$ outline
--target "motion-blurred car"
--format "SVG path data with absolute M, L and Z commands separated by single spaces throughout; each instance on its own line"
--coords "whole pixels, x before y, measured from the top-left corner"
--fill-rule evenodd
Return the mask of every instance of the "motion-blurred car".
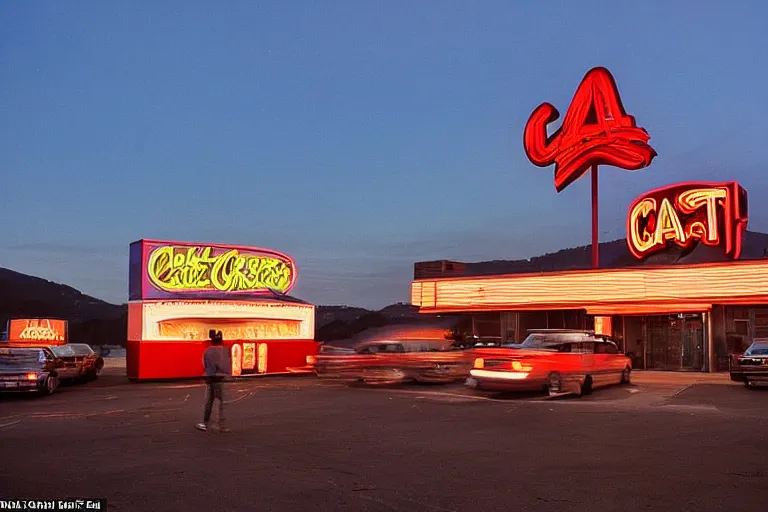
M 100 372 L 104 366 L 104 362 L 103 357 L 94 351 L 88 344 L 75 343 L 66 345 L 73 351 L 76 361 L 80 366 L 80 370 L 79 379 L 87 381 L 96 380 Z
M 53 353 L 47 348 L 3 347 L 0 351 L 0 392 L 35 392 L 47 395 L 52 394 L 58 387 L 60 382 L 57 367 L 64 363 L 55 357 Z
M 84 358 L 78 355 L 74 349 L 68 344 L 52 346 L 45 347 L 54 355 L 58 362 L 57 367 L 58 377 L 60 381 L 70 383 L 76 382 L 82 380 L 84 373 Z
M 618 347 L 609 337 L 595 334 L 591 331 L 571 330 L 535 330 L 520 344 L 513 344 L 498 348 L 477 348 L 473 351 L 476 357 L 466 384 L 473 388 L 484 391 L 528 391 L 545 390 L 552 396 L 567 394 L 581 395 L 590 393 L 593 389 L 603 386 L 631 382 L 631 360 L 619 351 Z
M 391 384 L 405 382 L 420 382 L 445 383 L 466 380 L 471 362 L 467 352 L 455 349 L 449 340 L 378 340 L 365 342 L 355 347 L 353 351 L 320 352 L 315 358 L 315 372 L 321 379 L 332 379 L 350 383 L 377 384 Z
M 743 354 L 734 354 L 730 360 L 730 366 L 729 371 L 731 380 L 738 382 L 743 382 L 747 387 L 751 387 L 757 384 L 763 384 L 768 383 L 768 338 L 755 339 Z

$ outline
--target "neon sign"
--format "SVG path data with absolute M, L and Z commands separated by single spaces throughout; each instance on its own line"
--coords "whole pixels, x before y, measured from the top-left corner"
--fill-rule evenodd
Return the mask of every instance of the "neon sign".
M 147 272 L 152 284 L 165 291 L 203 291 L 240 292 L 272 289 L 282 292 L 286 291 L 292 283 L 293 271 L 290 262 L 280 258 L 236 249 L 231 249 L 216 255 L 214 247 L 183 247 L 165 246 L 153 250 L 149 257 Z
M 65 344 L 67 337 L 67 330 L 68 325 L 66 320 L 54 319 L 13 319 L 9 321 L 8 330 L 8 341 L 12 343 L 23 344 L 21 343 L 29 344 L 42 343 L 54 345 Z
M 629 170 L 639 170 L 648 166 L 656 155 L 655 151 L 648 143 L 650 137 L 644 129 L 636 126 L 635 118 L 627 114 L 624 108 L 614 79 L 608 70 L 602 67 L 595 67 L 588 72 L 577 89 L 560 128 L 551 135 L 547 137 L 547 126 L 559 118 L 560 112 L 550 103 L 543 103 L 533 111 L 524 129 L 524 147 L 526 155 L 533 164 L 543 168 L 555 163 L 554 180 L 556 190 L 560 192 L 570 184 L 584 175 L 594 165 L 609 165 Z
M 736 260 L 740 256 L 743 234 L 748 222 L 746 191 L 736 182 L 709 183 L 697 183 L 693 182 L 673 185 L 657 189 L 638 197 L 630 207 L 627 219 L 627 239 L 629 250 L 636 258 L 641 259 L 664 249 L 671 243 L 687 249 L 699 242 L 709 246 L 722 247 L 726 255 Z
M 140 240 L 131 244 L 129 280 L 129 300 L 164 299 L 173 297 L 226 298 L 235 295 L 261 295 L 272 292 L 287 293 L 295 283 L 297 273 L 294 261 L 287 255 L 271 250 L 249 247 Z

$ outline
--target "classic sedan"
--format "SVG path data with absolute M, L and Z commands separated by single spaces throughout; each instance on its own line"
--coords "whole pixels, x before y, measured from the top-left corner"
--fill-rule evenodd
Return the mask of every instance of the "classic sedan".
M 73 351 L 76 362 L 80 364 L 80 371 L 79 378 L 86 381 L 96 380 L 100 372 L 104 366 L 104 359 L 89 346 L 91 345 L 80 343 L 75 343 L 66 345 Z
M 468 374 L 471 361 L 467 352 L 455 349 L 450 341 L 444 340 L 379 340 L 362 343 L 349 352 L 321 352 L 314 359 L 315 372 L 321 379 L 332 379 L 352 383 L 377 384 L 391 384 L 411 381 L 422 382 L 445 383 L 464 380 Z
M 0 392 L 35 392 L 47 395 L 52 394 L 59 386 L 59 382 L 57 367 L 61 362 L 57 360 L 52 352 L 46 348 L 4 347 L 0 349 Z
M 57 365 L 58 377 L 60 381 L 70 383 L 76 382 L 82 379 L 84 375 L 85 362 L 82 356 L 78 356 L 75 350 L 69 344 L 46 347 L 55 357 L 58 362 Z
M 597 335 L 590 331 L 562 330 L 538 330 L 531 332 L 523 343 L 508 345 L 500 348 L 474 349 L 475 359 L 466 385 L 481 391 L 528 391 L 545 390 L 552 396 L 567 394 L 581 395 L 590 393 L 593 389 L 607 385 L 631 383 L 631 360 L 619 351 L 616 344 L 606 336 Z
M 748 387 L 762 383 L 768 383 L 768 339 L 756 339 L 743 354 L 735 355 L 731 358 L 729 371 L 731 380 L 744 383 Z

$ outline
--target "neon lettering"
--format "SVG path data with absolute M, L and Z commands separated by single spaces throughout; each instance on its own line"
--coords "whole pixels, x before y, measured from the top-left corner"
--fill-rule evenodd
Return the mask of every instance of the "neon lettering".
M 8 337 L 9 341 L 22 342 L 32 342 L 36 341 L 57 342 L 56 344 L 61 344 L 66 341 L 67 325 L 66 321 L 53 319 L 12 319 L 9 324 L 9 333 Z
M 272 290 L 285 292 L 293 285 L 294 269 L 292 263 L 287 257 L 283 259 L 275 255 L 261 254 L 256 251 L 250 252 L 246 250 L 224 248 L 222 253 L 216 254 L 217 247 L 189 247 L 161 246 L 151 251 L 146 267 L 146 272 L 150 282 L 161 290 L 169 292 L 248 292 Z
M 694 189 L 687 191 L 681 193 L 678 198 L 678 205 L 683 213 L 692 214 L 702 206 L 706 207 L 706 222 L 696 221 L 692 222 L 689 227 L 688 236 L 706 237 L 706 240 L 714 244 L 718 242 L 717 221 L 717 210 L 718 200 L 723 201 L 727 198 L 727 190 L 722 188 L 715 188 L 711 189 Z
M 668 240 L 675 240 L 684 245 L 686 241 L 685 233 L 679 218 L 668 198 L 663 198 L 657 213 L 656 229 L 654 235 L 654 243 L 664 243 Z
M 559 192 L 586 173 L 592 165 L 609 165 L 629 170 L 639 170 L 648 166 L 656 155 L 655 151 L 648 143 L 650 137 L 644 129 L 636 126 L 635 118 L 627 114 L 622 104 L 615 80 L 607 69 L 598 66 L 588 72 L 577 89 L 560 128 L 547 137 L 547 126 L 558 119 L 561 113 L 550 103 L 543 103 L 533 111 L 525 127 L 523 144 L 526 154 L 533 164 L 543 168 L 555 164 L 554 178 L 555 188 Z
M 688 183 L 669 186 L 652 191 L 636 199 L 630 208 L 627 220 L 627 239 L 629 250 L 636 258 L 641 259 L 666 248 L 670 242 L 685 249 L 699 242 L 709 246 L 721 246 L 726 254 L 736 260 L 740 255 L 742 239 L 748 221 L 746 192 L 737 182 L 720 183 Z
M 63 336 L 52 328 L 38 327 L 30 327 L 25 328 L 20 334 L 19 337 L 20 340 L 51 341 L 58 341 L 63 340 Z
M 647 229 L 641 228 L 638 224 L 640 220 L 648 217 L 650 213 L 656 210 L 656 203 L 655 199 L 650 198 L 639 201 L 630 211 L 629 220 L 630 228 L 627 235 L 631 237 L 630 243 L 630 247 L 635 247 L 639 252 L 644 253 L 650 250 L 654 245 L 654 235 L 650 234 Z

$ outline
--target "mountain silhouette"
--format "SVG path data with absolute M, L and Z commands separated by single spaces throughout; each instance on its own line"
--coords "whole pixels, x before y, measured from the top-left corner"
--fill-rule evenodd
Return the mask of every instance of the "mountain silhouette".
M 4 329 L 8 319 L 28 317 L 60 318 L 68 320 L 70 340 L 95 345 L 125 345 L 127 333 L 127 305 L 114 304 L 86 295 L 72 287 L 0 267 L 0 330 Z M 316 341 L 359 340 L 371 333 L 413 332 L 421 335 L 429 329 L 451 329 L 454 321 L 445 319 L 436 320 L 430 316 L 419 315 L 417 308 L 401 301 L 376 311 L 348 305 L 316 306 Z M 463 264 L 450 275 L 488 275 L 510 273 L 545 272 L 591 268 L 591 246 L 586 245 L 526 259 L 488 261 Z M 606 267 L 714 262 L 727 259 L 720 249 L 699 244 L 692 250 L 685 251 L 673 246 L 640 262 L 630 255 L 624 238 L 600 244 L 601 266 Z M 741 259 L 763 258 L 768 256 L 768 234 L 748 231 L 744 235 Z M 420 262 L 415 264 L 415 277 L 419 277 L 419 267 L 440 262 Z M 388 326 L 402 326 L 393 330 Z

